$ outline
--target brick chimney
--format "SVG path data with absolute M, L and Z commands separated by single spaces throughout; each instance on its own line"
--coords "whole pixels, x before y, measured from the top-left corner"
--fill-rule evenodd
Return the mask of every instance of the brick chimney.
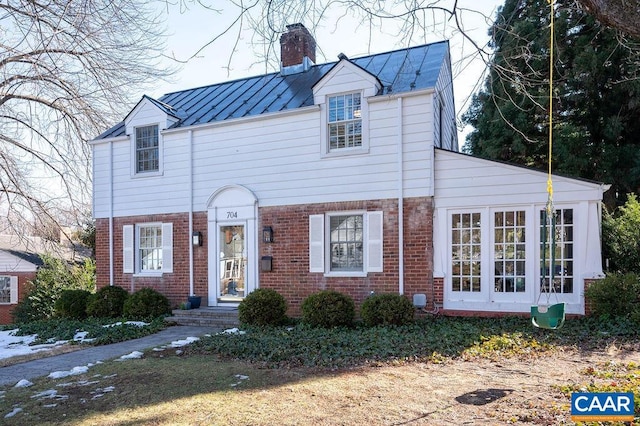
M 314 64 L 316 59 L 315 55 L 316 47 L 316 41 L 303 24 L 297 23 L 295 24 L 287 25 L 287 32 L 281 35 L 280 39 L 281 51 L 281 73 L 285 75 L 293 74 L 307 71 Z

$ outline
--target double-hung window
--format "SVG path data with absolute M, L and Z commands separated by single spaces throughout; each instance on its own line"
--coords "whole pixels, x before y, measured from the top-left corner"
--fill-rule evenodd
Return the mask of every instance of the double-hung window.
M 18 281 L 17 276 L 0 276 L 0 304 L 7 304 L 11 303 L 13 304 L 17 303 Z
M 157 125 L 150 125 L 152 126 L 135 127 L 135 169 L 136 173 L 158 172 L 160 165 L 159 138 L 159 131 Z
M 363 257 L 364 241 L 363 226 L 364 216 L 360 214 L 354 215 L 333 215 L 329 217 L 330 271 L 363 271 L 364 261 Z
M 339 150 L 347 148 L 360 148 L 363 144 L 362 107 L 361 93 L 352 93 L 328 97 L 328 127 L 329 151 Z
M 172 223 L 145 223 L 134 225 L 125 225 L 123 228 L 123 272 L 141 275 L 158 275 L 165 273 L 173 272 L 173 234 Z
M 356 211 L 358 212 L 337 212 L 310 216 L 309 227 L 309 256 L 311 272 L 321 272 L 329 276 L 364 276 L 371 272 L 383 272 L 383 243 L 382 239 L 383 215 L 382 211 L 370 212 Z
M 159 225 L 142 225 L 138 226 L 138 245 L 137 249 L 138 255 L 138 268 L 140 272 L 158 271 L 162 270 L 163 261 L 162 240 L 162 226 L 158 224 Z

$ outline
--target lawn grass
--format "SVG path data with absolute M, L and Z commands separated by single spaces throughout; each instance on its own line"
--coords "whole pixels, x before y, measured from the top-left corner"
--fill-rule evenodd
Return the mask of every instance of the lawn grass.
M 451 410 L 438 404 L 448 396 L 435 394 L 429 386 L 438 374 L 455 385 L 455 379 L 448 376 L 448 364 L 461 361 L 471 367 L 476 359 L 494 366 L 494 360 L 552 358 L 555 351 L 574 351 L 578 353 L 603 350 L 611 345 L 637 347 L 638 327 L 624 320 L 576 319 L 567 321 L 564 328 L 553 332 L 535 329 L 525 318 L 488 319 L 435 317 L 422 320 L 411 326 L 322 330 L 302 326 L 246 329 L 246 334 L 222 334 L 210 336 L 186 347 L 161 351 L 147 351 L 142 359 L 105 363 L 92 367 L 88 373 L 56 380 L 41 378 L 30 388 L 0 388 L 0 424 L 15 425 L 170 425 L 283 424 L 326 424 L 388 424 L 402 422 L 421 424 L 419 420 L 439 410 Z M 637 386 L 635 364 L 621 369 L 617 363 L 594 368 L 603 385 L 592 389 L 610 389 L 612 374 L 620 374 L 614 380 L 626 388 Z M 57 395 L 37 396 L 40 392 L 56 390 Z M 4 418 L 16 408 L 22 409 L 15 416 Z M 572 392 L 568 384 L 559 391 Z M 587 384 L 570 383 L 578 388 Z

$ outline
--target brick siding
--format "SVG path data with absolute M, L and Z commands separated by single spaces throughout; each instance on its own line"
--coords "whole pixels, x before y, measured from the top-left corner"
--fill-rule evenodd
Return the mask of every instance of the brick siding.
M 378 293 L 398 293 L 398 215 L 397 200 L 370 200 L 366 201 L 316 204 L 293 206 L 263 207 L 259 209 L 258 231 L 265 226 L 272 226 L 274 233 L 274 243 L 264 243 L 259 239 L 257 263 L 261 256 L 273 256 L 273 268 L 271 272 L 259 272 L 260 287 L 277 289 L 287 300 L 289 305 L 289 315 L 299 316 L 301 303 L 310 294 L 325 289 L 333 289 L 350 295 L 358 306 L 372 291 Z M 132 292 L 144 287 L 151 287 L 165 294 L 174 306 L 185 300 L 189 294 L 189 265 L 188 258 L 190 239 L 188 231 L 188 213 L 114 218 L 114 284 Z M 323 273 L 309 273 L 309 215 L 346 210 L 384 211 L 383 232 L 384 262 L 383 273 L 369 273 L 366 277 L 326 277 Z M 433 207 L 431 197 L 404 199 L 404 293 L 410 300 L 415 293 L 427 294 L 428 309 L 432 309 L 435 295 L 437 303 L 442 303 L 442 284 L 432 279 L 432 259 Z M 140 277 L 122 273 L 122 226 L 147 222 L 173 222 L 174 272 L 158 277 Z M 204 240 L 202 247 L 194 247 L 194 292 L 207 300 L 208 294 L 207 212 L 195 212 L 193 229 L 201 232 Z M 109 252 L 108 219 L 98 219 L 96 223 L 97 233 L 96 255 L 98 287 L 109 285 Z

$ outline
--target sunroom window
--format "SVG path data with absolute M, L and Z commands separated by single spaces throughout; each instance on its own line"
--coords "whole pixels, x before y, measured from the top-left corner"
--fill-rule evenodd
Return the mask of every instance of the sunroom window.
M 508 293 L 525 292 L 526 286 L 526 270 L 525 211 L 500 211 L 494 213 L 494 265 L 495 269 L 494 284 L 495 292 Z
M 541 272 L 545 277 L 541 285 L 548 289 L 551 256 L 553 253 L 553 290 L 557 293 L 573 293 L 574 283 L 574 226 L 573 209 L 557 209 L 555 212 L 555 244 L 550 245 L 544 228 L 546 215 L 544 210 L 540 210 Z M 550 231 L 549 222 L 546 225 L 546 232 Z M 543 251 L 546 255 L 542 258 Z
M 452 266 L 452 291 L 457 292 L 481 292 L 481 217 L 480 213 L 461 213 L 452 215 L 452 221 L 451 238 L 452 244 L 451 248 Z

